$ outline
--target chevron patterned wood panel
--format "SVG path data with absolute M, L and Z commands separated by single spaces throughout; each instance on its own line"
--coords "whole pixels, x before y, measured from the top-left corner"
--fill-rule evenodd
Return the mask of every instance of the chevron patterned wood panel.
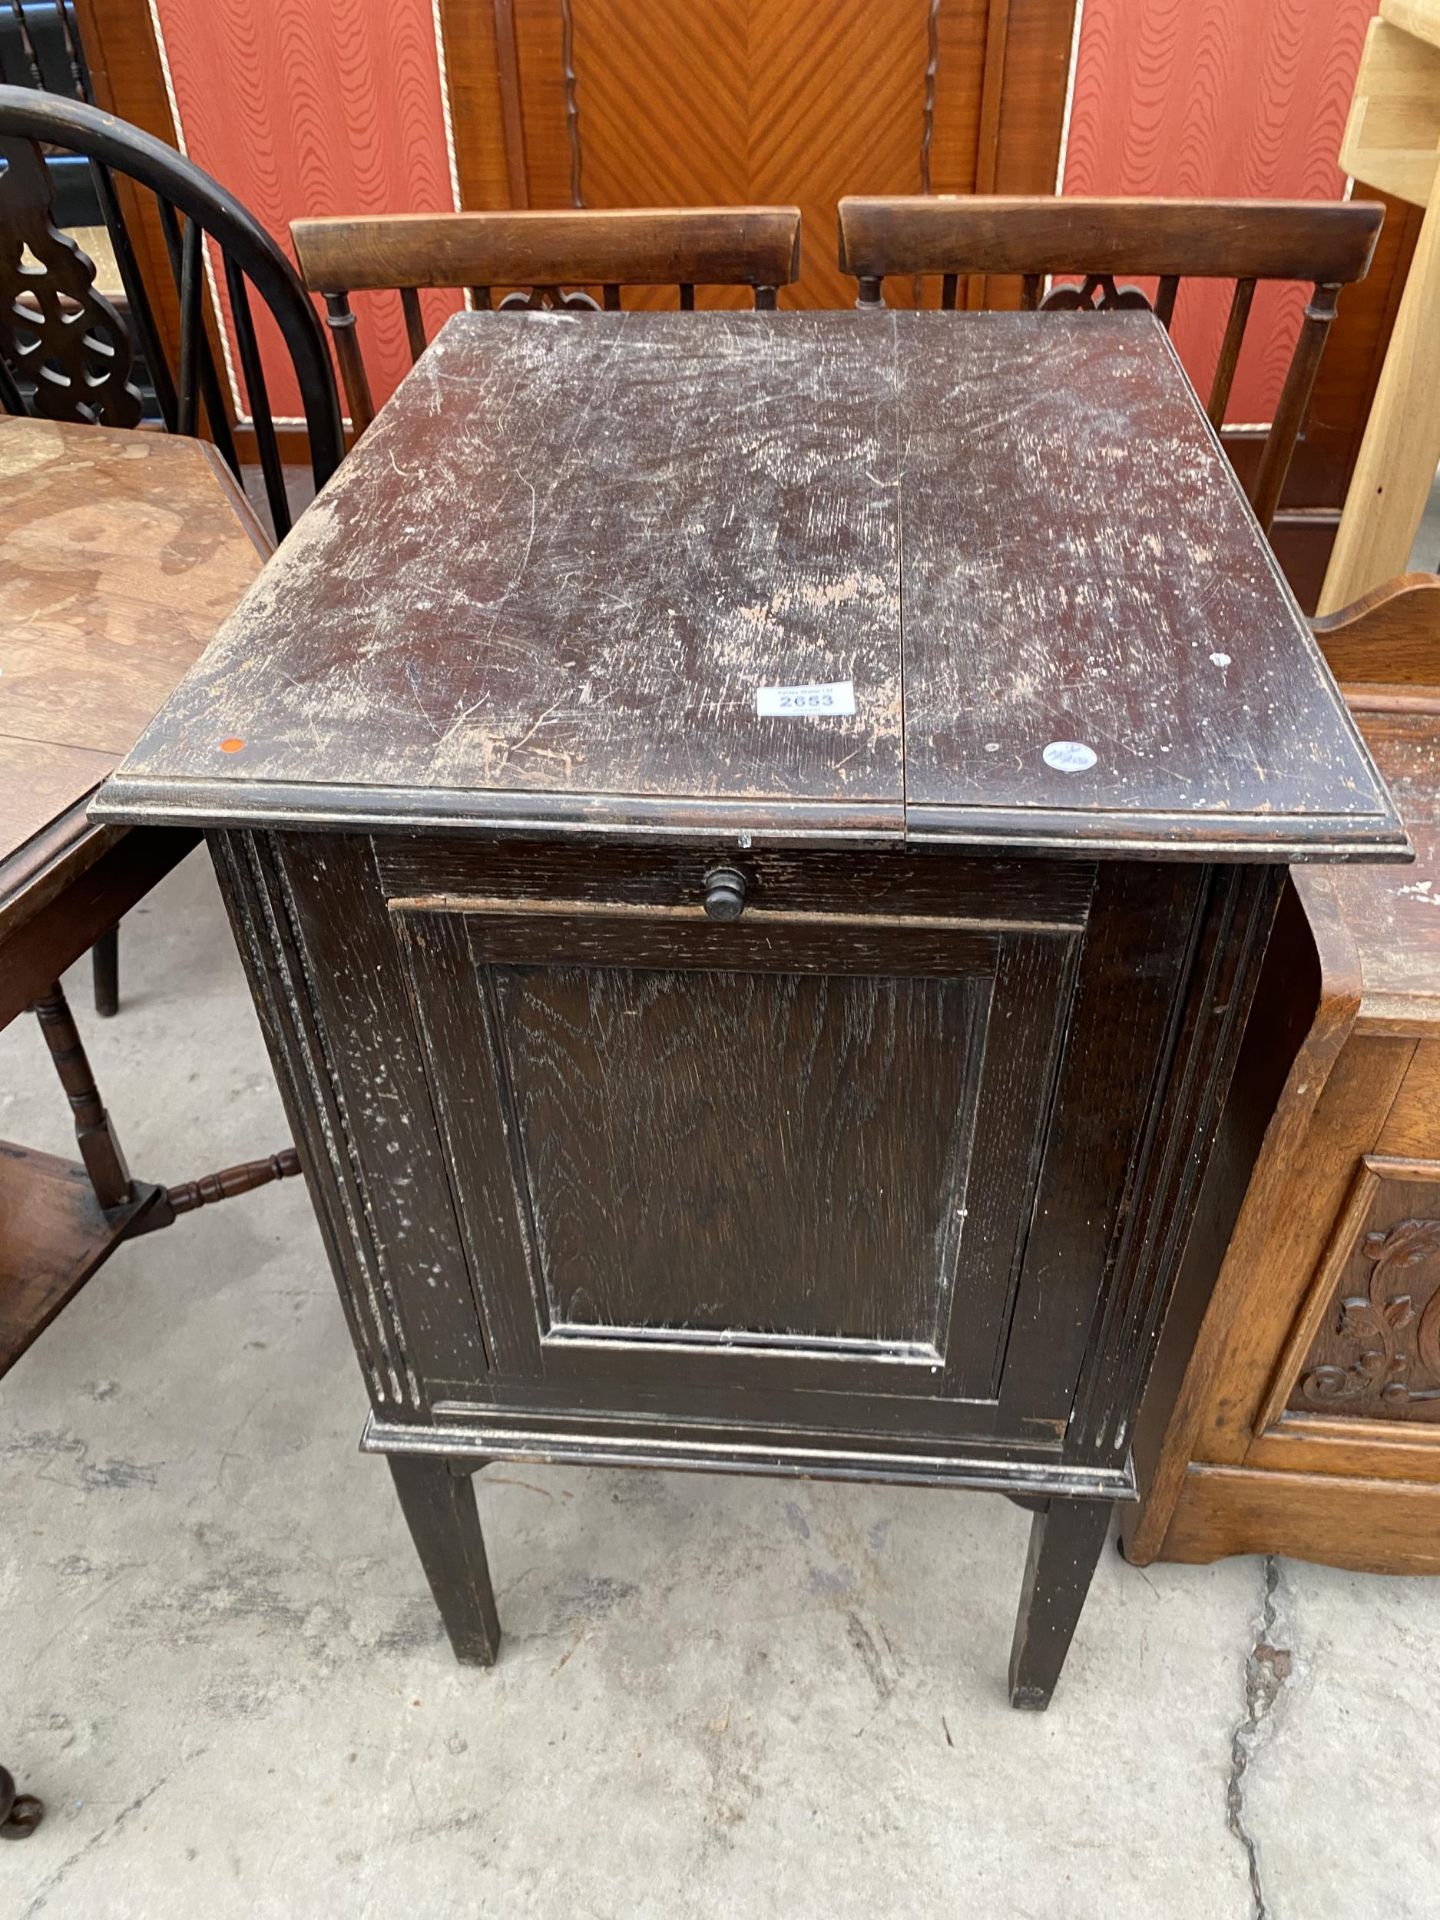
M 798 202 L 805 217 L 802 280 L 781 298 L 792 306 L 849 304 L 855 288 L 836 268 L 835 205 L 844 192 L 973 191 L 977 183 L 989 28 L 996 14 L 1008 20 L 1008 57 L 990 71 L 989 83 L 1006 98 L 995 116 L 999 165 L 1014 190 L 1048 191 L 1054 181 L 1075 0 L 710 0 L 702 7 L 689 0 L 439 0 L 462 194 L 465 205 L 598 206 L 755 201 Z M 505 137 L 507 106 L 519 141 Z

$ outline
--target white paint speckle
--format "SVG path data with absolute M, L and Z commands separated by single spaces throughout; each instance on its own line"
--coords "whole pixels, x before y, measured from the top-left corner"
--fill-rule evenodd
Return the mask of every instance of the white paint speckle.
M 1209 657 L 1212 664 L 1221 669 L 1227 668 L 1231 663 L 1231 656 L 1223 652 L 1212 652 Z

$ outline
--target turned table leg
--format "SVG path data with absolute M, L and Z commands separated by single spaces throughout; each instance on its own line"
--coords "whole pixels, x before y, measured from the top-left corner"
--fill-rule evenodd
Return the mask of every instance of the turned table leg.
M 114 1017 L 119 1012 L 119 950 L 118 946 L 119 928 L 117 923 L 99 938 L 92 950 L 92 977 L 94 1000 L 96 1013 L 102 1017 Z
M 132 1185 L 125 1161 L 97 1088 L 90 1065 L 61 985 L 57 981 L 33 1006 L 54 1065 L 71 1106 L 78 1145 L 99 1205 L 107 1211 L 128 1204 L 132 1195 Z
M 1011 1706 L 1043 1711 L 1049 1704 L 1067 1654 L 1108 1530 L 1112 1507 L 1106 1502 L 1054 1498 L 1033 1520 L 1009 1669 Z
M 499 1650 L 500 1630 L 470 1473 L 452 1470 L 447 1460 L 433 1456 L 392 1454 L 387 1457 L 403 1511 L 457 1660 L 464 1664 L 493 1665 Z

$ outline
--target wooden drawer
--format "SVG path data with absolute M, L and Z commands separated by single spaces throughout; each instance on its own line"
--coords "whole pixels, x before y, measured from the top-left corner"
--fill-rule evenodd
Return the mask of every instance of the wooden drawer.
M 700 907 L 707 874 L 720 864 L 739 868 L 748 883 L 746 913 L 841 913 L 880 918 L 901 915 L 992 922 L 1017 929 L 1073 929 L 1083 925 L 1093 893 L 1096 869 L 1092 862 L 966 858 L 947 853 L 884 848 L 790 851 L 718 841 L 711 847 L 668 846 L 641 848 L 527 841 L 485 841 L 471 835 L 417 838 L 378 836 L 373 846 L 386 899 L 419 907 L 483 900 L 531 899 L 666 908 Z

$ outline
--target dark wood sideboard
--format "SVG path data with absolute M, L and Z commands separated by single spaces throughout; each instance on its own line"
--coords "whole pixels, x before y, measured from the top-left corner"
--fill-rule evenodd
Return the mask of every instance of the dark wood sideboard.
M 99 800 L 104 818 L 204 826 L 213 848 L 373 1404 L 364 1445 L 385 1454 L 457 1655 L 492 1660 L 499 1633 L 468 1472 L 496 1458 L 873 1478 L 1006 1492 L 1036 1510 L 1010 1673 L 1016 1705 L 1048 1703 L 1115 1503 L 1135 1495 L 1129 1436 L 1288 861 L 1405 857 L 1405 834 L 1169 346 L 1150 315 L 838 313 L 459 316 L 451 321 Z

